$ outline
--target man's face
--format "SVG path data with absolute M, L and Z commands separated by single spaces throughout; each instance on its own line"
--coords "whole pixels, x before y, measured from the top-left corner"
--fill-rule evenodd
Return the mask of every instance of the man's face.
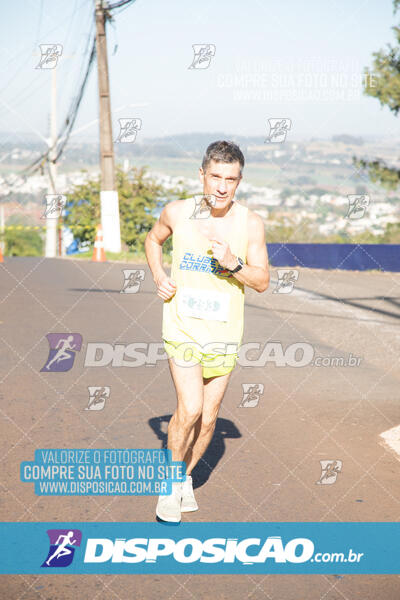
M 211 194 L 215 196 L 216 200 L 216 209 L 222 209 L 229 205 L 233 199 L 237 188 L 241 180 L 240 167 L 240 163 L 237 161 L 233 163 L 228 163 L 218 162 L 211 160 L 205 173 L 202 168 L 199 169 L 200 179 L 203 184 L 203 194 Z

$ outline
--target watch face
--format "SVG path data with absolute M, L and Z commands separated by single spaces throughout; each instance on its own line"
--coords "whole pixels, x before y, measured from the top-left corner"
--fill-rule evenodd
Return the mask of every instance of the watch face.
M 244 264 L 241 258 L 237 256 L 238 264 L 231 272 L 234 273 L 238 271 L 242 268 L 243 264 Z

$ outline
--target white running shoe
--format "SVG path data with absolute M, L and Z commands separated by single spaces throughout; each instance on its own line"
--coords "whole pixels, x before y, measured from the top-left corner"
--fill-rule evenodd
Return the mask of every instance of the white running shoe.
M 192 477 L 190 475 L 186 475 L 186 479 L 182 484 L 182 499 L 180 508 L 181 512 L 190 512 L 198 510 L 198 505 L 194 496 L 193 487 Z
M 156 515 L 164 521 L 173 522 L 181 522 L 181 511 L 182 483 L 180 482 L 172 482 L 172 493 L 169 495 L 159 495 L 156 511 Z

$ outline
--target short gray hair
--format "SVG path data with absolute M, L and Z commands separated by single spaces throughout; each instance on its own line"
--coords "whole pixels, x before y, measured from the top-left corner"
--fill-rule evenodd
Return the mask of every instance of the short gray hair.
M 240 162 L 240 171 L 241 173 L 245 163 L 244 156 L 238 145 L 231 141 L 224 141 L 220 140 L 210 144 L 207 148 L 202 161 L 202 168 L 205 173 L 211 160 L 218 162 L 229 163 Z

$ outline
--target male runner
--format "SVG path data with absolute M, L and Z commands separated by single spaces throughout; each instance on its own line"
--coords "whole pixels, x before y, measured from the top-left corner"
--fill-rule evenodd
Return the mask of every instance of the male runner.
M 195 198 L 173 201 L 166 205 L 145 241 L 146 256 L 157 288 L 157 294 L 164 300 L 162 335 L 177 396 L 177 407 L 168 427 L 168 447 L 172 452 L 172 460 L 186 462 L 186 480 L 182 483 L 173 482 L 171 495 L 159 496 L 156 511 L 157 516 L 166 521 L 177 522 L 181 521 L 181 513 L 197 510 L 198 506 L 193 493 L 191 472 L 206 450 L 212 438 L 219 410 L 231 372 L 235 365 L 243 334 L 244 284 L 261 293 L 269 286 L 269 273 L 263 221 L 259 216 L 234 200 L 235 193 L 242 177 L 244 157 L 239 147 L 232 142 L 218 141 L 208 145 L 199 172 L 204 194 L 209 200 L 209 212 L 207 216 L 197 210 Z M 171 278 L 167 275 L 162 266 L 162 245 L 172 233 L 173 247 Z M 187 363 L 188 348 L 192 351 L 194 364 Z

